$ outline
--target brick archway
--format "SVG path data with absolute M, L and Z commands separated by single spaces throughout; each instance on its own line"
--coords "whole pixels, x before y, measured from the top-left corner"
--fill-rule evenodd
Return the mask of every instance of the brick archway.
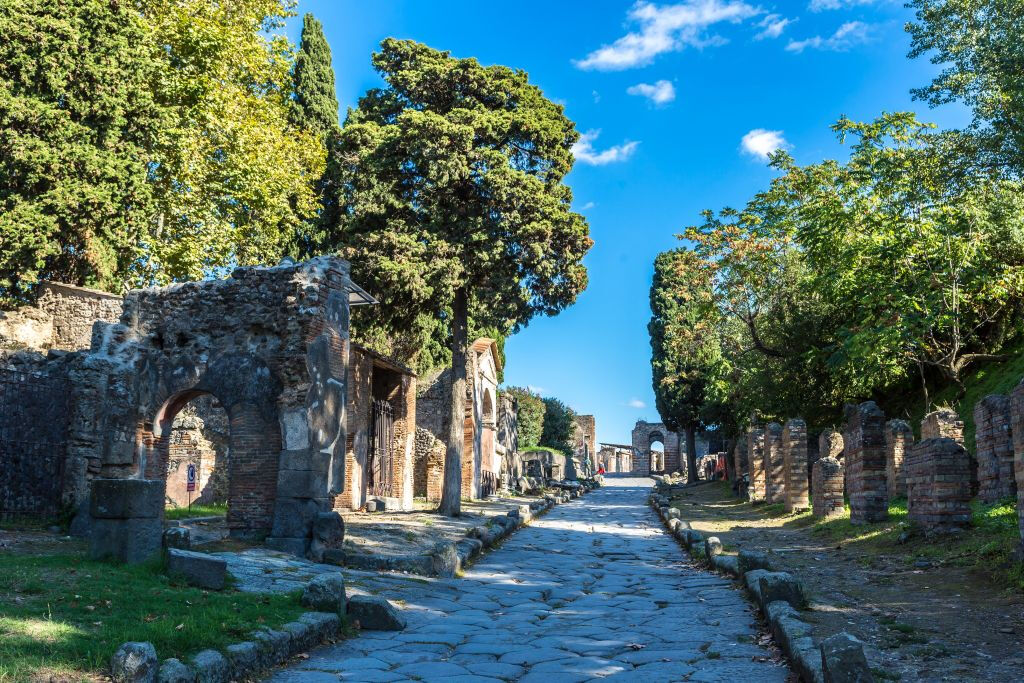
M 639 419 L 632 430 L 633 472 L 646 475 L 654 473 L 681 471 L 684 467 L 680 460 L 680 435 L 667 429 L 663 423 L 650 423 Z M 664 447 L 663 455 L 664 461 L 660 469 L 653 469 L 651 445 L 656 441 L 661 441 Z

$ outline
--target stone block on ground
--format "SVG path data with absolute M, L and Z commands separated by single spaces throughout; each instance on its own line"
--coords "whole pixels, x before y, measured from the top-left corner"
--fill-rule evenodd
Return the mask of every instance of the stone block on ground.
M 167 570 L 169 574 L 175 574 L 183 576 L 190 585 L 211 590 L 220 590 L 224 588 L 226 580 L 226 560 L 207 554 L 192 551 L 173 548 L 168 550 L 167 563 Z
M 431 565 L 431 575 L 446 578 L 450 578 L 454 577 L 460 568 L 460 561 L 458 551 L 455 544 L 447 541 L 443 541 L 434 545 L 429 554 Z
M 345 525 L 342 516 L 336 511 L 318 513 L 313 523 L 313 535 L 308 553 L 310 559 L 317 562 L 322 562 L 327 550 L 343 548 L 345 532 Z
M 863 648 L 863 643 L 846 632 L 842 632 L 825 639 L 820 646 L 822 666 L 825 683 L 873 683 L 875 679 L 869 668 Z
M 159 662 L 155 648 L 150 642 L 126 642 L 121 645 L 110 658 L 111 679 L 116 683 L 154 683 L 157 679 Z
M 257 645 L 260 651 L 263 666 L 271 666 L 285 660 L 290 655 L 290 636 L 286 632 L 264 628 L 255 631 L 251 634 L 251 638 Z
M 760 578 L 764 575 L 771 573 L 767 570 L 761 569 L 754 569 L 743 572 L 743 580 L 749 593 L 759 605 L 762 604 L 760 589 Z
M 229 680 L 231 675 L 230 665 L 226 658 L 216 650 L 208 649 L 200 652 L 192 658 L 192 664 L 196 674 L 196 683 L 223 683 Z
M 403 630 L 406 625 L 405 620 L 397 608 L 385 599 L 377 596 L 360 595 L 351 597 L 348 602 L 347 613 L 350 621 L 358 621 L 361 630 L 371 630 L 392 631 Z
M 317 642 L 321 642 L 336 635 L 341 627 L 341 617 L 338 613 L 316 612 L 305 612 L 299 617 L 299 621 L 309 625 L 313 630 L 314 637 Z
M 342 573 L 326 573 L 318 575 L 309 582 L 304 589 L 301 600 L 302 605 L 319 612 L 330 612 L 344 614 L 346 606 L 346 593 L 344 579 Z
M 95 519 L 162 518 L 164 509 L 164 484 L 163 480 L 145 479 L 113 479 L 97 478 L 92 481 L 90 501 L 90 514 Z
M 755 569 L 771 570 L 770 562 L 766 554 L 758 551 L 744 550 L 740 550 L 738 554 L 739 571 L 744 574 Z
M 137 564 L 147 561 L 161 551 L 163 531 L 162 521 L 158 518 L 135 518 L 121 519 L 93 518 L 89 538 L 89 555 L 91 559 L 109 559 L 128 564 Z
M 709 560 L 714 556 L 722 553 L 723 547 L 719 538 L 714 536 L 706 538 L 704 545 L 705 555 Z
M 185 527 L 172 527 L 164 530 L 163 541 L 164 548 L 191 549 L 191 534 L 189 528 Z
M 195 672 L 182 662 L 175 658 L 170 658 L 161 662 L 157 678 L 157 683 L 195 683 L 196 677 Z
M 256 643 L 247 641 L 228 645 L 225 649 L 226 658 L 230 662 L 232 678 L 236 680 L 241 680 L 247 677 L 261 667 L 261 653 Z
M 801 584 L 789 572 L 767 572 L 759 577 L 759 593 L 762 604 L 766 605 L 779 600 L 786 602 L 796 609 L 804 609 L 808 604 Z

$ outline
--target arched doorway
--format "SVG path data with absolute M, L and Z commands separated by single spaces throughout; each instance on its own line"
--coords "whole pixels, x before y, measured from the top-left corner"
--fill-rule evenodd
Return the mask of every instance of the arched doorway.
M 209 513 L 211 507 L 216 513 L 226 512 L 228 497 L 230 447 L 230 428 L 228 416 L 222 405 L 211 394 L 200 394 L 183 405 L 171 422 L 167 445 L 168 451 L 166 472 L 165 505 L 168 510 L 201 506 L 204 515 Z M 190 467 L 195 479 L 189 480 Z
M 655 431 L 650 434 L 648 448 L 650 467 L 651 473 L 663 473 L 665 470 L 665 437 L 659 432 Z
M 482 421 L 480 439 L 481 443 L 479 468 L 480 476 L 479 489 L 481 498 L 494 494 L 497 490 L 498 482 L 496 474 L 499 470 L 496 455 L 495 440 L 497 425 L 495 400 L 490 388 L 485 386 L 482 401 Z

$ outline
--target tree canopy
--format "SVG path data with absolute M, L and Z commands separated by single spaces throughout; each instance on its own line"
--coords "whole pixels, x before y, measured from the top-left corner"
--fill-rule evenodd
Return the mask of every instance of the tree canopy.
M 555 449 L 569 455 L 574 452 L 574 432 L 576 428 L 576 413 L 568 406 L 559 399 L 545 396 L 542 400 L 545 407 L 543 425 L 539 446 Z
M 539 395 L 526 388 L 516 387 L 510 387 L 505 391 L 516 398 L 518 403 L 517 422 L 519 448 L 526 448 L 535 447 L 540 445 L 546 409 L 546 405 Z
M 339 138 L 338 152 L 343 164 L 338 203 L 342 208 L 338 224 L 329 228 L 328 243 L 352 262 L 354 278 L 380 297 L 383 305 L 371 312 L 372 324 L 422 339 L 430 333 L 451 342 L 453 373 L 453 415 L 460 416 L 469 322 L 507 334 L 520 328 L 537 314 L 554 314 L 573 302 L 587 282 L 583 258 L 591 243 L 585 218 L 571 210 L 571 190 L 562 182 L 574 162 L 570 148 L 579 136 L 561 106 L 549 101 L 522 71 L 460 59 L 412 41 L 386 39 L 372 61 L 387 86 L 370 90 L 349 114 Z M 462 436 L 453 432 L 449 439 L 442 511 L 457 515 Z

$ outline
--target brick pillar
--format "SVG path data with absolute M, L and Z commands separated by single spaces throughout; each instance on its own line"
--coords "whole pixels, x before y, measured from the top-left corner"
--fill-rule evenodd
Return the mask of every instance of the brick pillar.
M 971 517 L 970 502 L 971 496 L 970 457 L 961 444 L 950 438 L 930 438 L 922 441 L 914 446 L 907 458 L 905 466 L 907 477 L 908 499 L 908 520 L 928 531 L 946 532 L 969 526 Z
M 782 426 L 775 422 L 767 424 L 764 433 L 765 492 L 765 503 L 784 503 L 786 478 L 782 445 Z
M 1010 393 L 1010 413 L 1011 417 L 1010 426 L 1014 449 L 1014 465 L 1017 490 L 1017 507 L 1020 533 L 1024 540 L 1024 381 Z
M 754 424 L 748 431 L 747 436 L 749 477 L 748 498 L 751 502 L 765 502 L 765 497 L 766 476 L 764 450 L 764 428 Z
M 820 518 L 842 513 L 844 508 L 843 491 L 844 468 L 835 457 L 829 456 L 821 458 L 815 462 L 812 469 L 813 505 L 813 515 Z
M 785 487 L 785 503 L 787 512 L 806 511 L 809 507 L 808 494 L 807 461 L 807 432 L 806 423 L 800 419 L 792 419 L 786 422 L 781 438 L 784 467 Z
M 911 426 L 904 420 L 890 420 L 886 425 L 885 437 L 886 445 L 886 467 L 888 495 L 892 498 L 906 495 L 906 478 L 904 470 L 904 460 L 906 455 L 913 446 L 913 434 Z
M 846 476 L 844 454 L 845 452 L 842 434 L 830 429 L 822 431 L 819 435 L 818 446 L 818 459 L 829 457 L 836 459 L 844 468 L 843 475 L 844 479 L 843 490 L 845 493 L 845 480 Z M 812 480 L 812 496 L 814 485 Z
M 881 521 L 888 517 L 888 504 L 886 474 L 885 425 L 885 415 L 872 400 L 856 406 L 850 413 L 844 432 L 844 442 L 848 460 L 846 464 L 852 523 L 859 524 Z
M 978 481 L 978 495 L 983 502 L 993 502 L 1002 498 L 1016 496 L 1017 490 L 1014 469 L 1014 448 L 1010 425 L 1011 421 L 1011 401 L 1009 397 L 998 395 L 989 395 L 978 402 L 973 410 L 976 428 L 976 454 Z

